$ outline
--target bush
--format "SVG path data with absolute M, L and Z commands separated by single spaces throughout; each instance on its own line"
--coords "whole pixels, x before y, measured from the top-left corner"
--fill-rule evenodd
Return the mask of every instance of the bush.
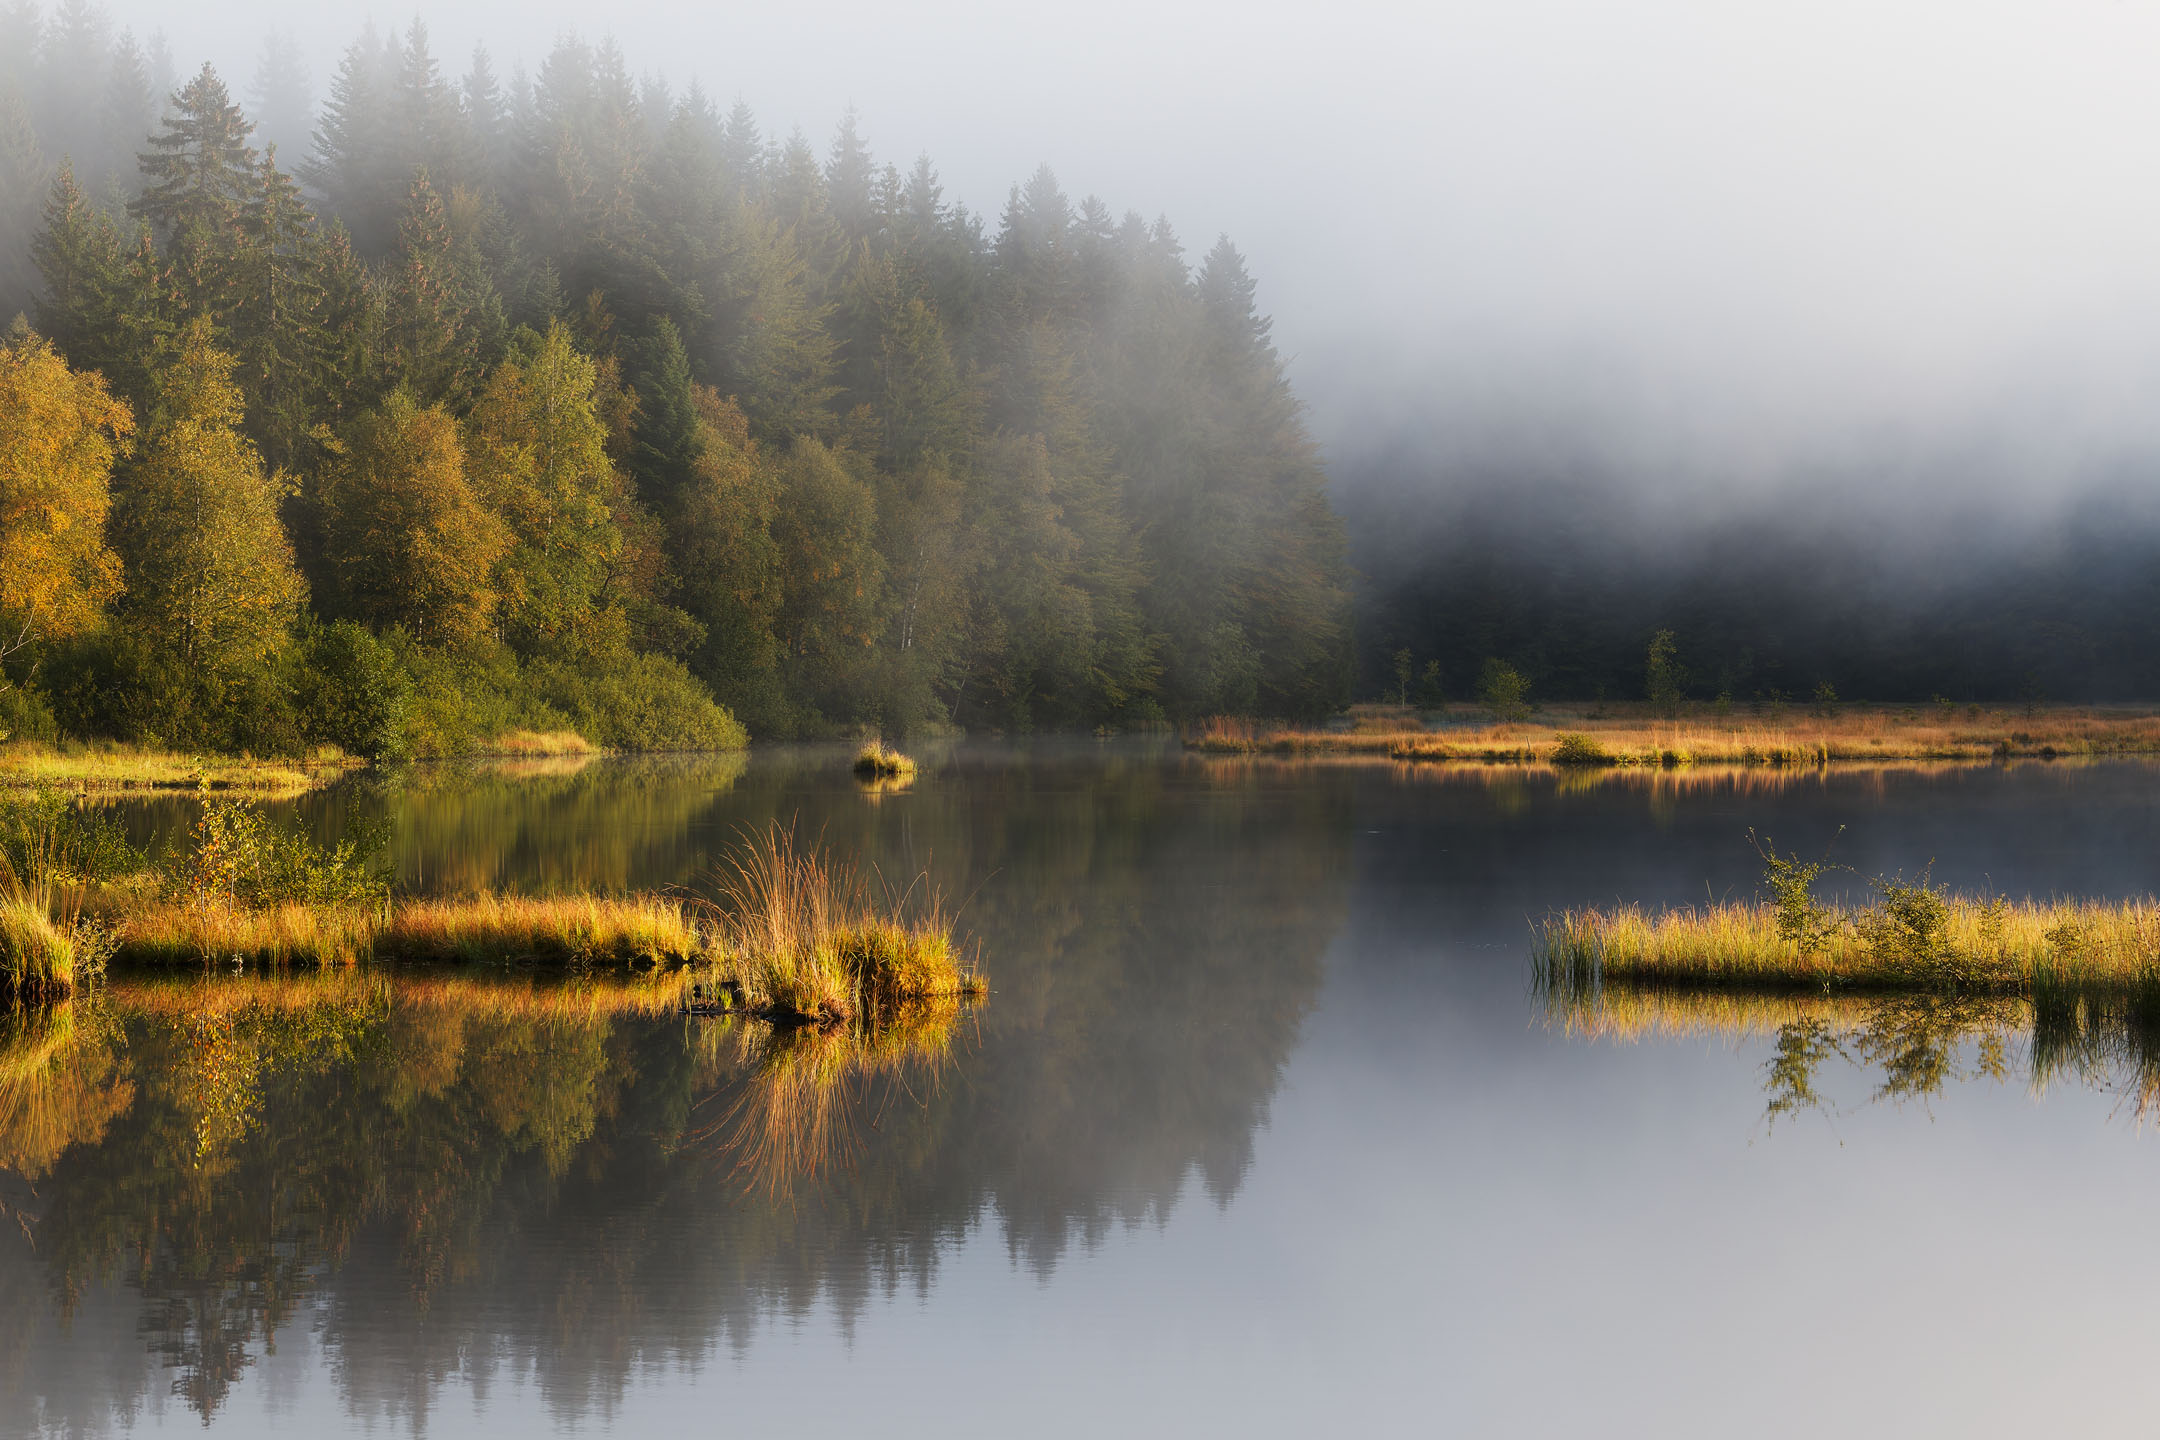
M 107 880 L 139 871 L 145 866 L 145 855 L 129 842 L 117 818 L 110 812 L 89 807 L 54 788 L 0 795 L 0 868 L 21 885 L 76 884 Z
M 51 742 L 58 739 L 59 727 L 51 705 L 42 694 L 25 686 L 12 686 L 0 691 L 0 740 L 17 739 Z M 0 677 L 0 684 L 4 684 L 4 677 Z
M 280 829 L 261 808 L 249 802 L 206 793 L 188 853 L 168 869 L 167 884 L 176 897 L 191 904 L 254 907 L 285 903 L 338 904 L 380 901 L 388 892 L 388 877 L 384 863 L 387 836 L 381 829 L 349 836 L 327 850 L 303 834 Z
M 350 621 L 340 621 L 315 629 L 307 638 L 296 686 L 304 730 L 316 743 L 329 743 L 371 760 L 401 758 L 407 745 L 406 710 L 414 686 L 395 650 L 362 626 Z
M 574 729 L 604 748 L 624 750 L 733 750 L 743 748 L 749 740 L 743 728 L 680 663 L 659 655 L 624 653 L 603 664 L 576 666 L 554 661 L 535 662 L 531 670 L 534 693 L 542 702 L 568 715 Z
M 1564 733 L 1558 736 L 1551 763 L 1566 766 L 1592 766 L 1614 764 L 1614 757 L 1591 736 L 1579 733 Z

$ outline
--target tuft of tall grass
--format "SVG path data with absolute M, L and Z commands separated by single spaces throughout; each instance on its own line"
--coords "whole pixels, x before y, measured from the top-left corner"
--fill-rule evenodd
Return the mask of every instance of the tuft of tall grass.
M 577 731 L 565 730 L 540 732 L 527 729 L 513 729 L 501 733 L 480 747 L 479 754 L 515 758 L 529 758 L 591 756 L 599 753 L 599 748 Z
M 870 740 L 860 748 L 853 760 L 851 768 L 858 777 L 875 780 L 911 779 L 916 773 L 916 763 L 912 758 L 884 744 L 883 740 Z
M 831 1024 L 854 1021 L 901 1002 L 979 991 L 980 983 L 957 955 L 950 922 L 934 895 L 877 895 L 868 877 L 798 843 L 791 831 L 776 824 L 747 838 L 717 876 L 722 903 L 708 907 L 717 965 L 739 983 L 749 1006 L 782 1018 Z

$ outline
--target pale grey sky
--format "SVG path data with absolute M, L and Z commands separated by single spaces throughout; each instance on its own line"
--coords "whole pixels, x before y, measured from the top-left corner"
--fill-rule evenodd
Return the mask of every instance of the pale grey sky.
M 1047 160 L 1072 194 L 1171 217 L 1195 255 L 1225 230 L 1246 250 L 1330 449 L 1353 449 L 1368 416 L 1391 426 L 1413 415 L 1503 444 L 1562 425 L 1607 429 L 1646 460 L 1737 482 L 1859 446 L 1987 452 L 2036 482 L 2160 439 L 2160 64 L 2160 7 L 2121 0 L 1778 0 L 1484 0 L 1416 5 L 1111 0 L 1079 8 L 966 2 L 721 6 L 476 0 L 423 11 L 451 69 L 484 37 L 502 67 L 536 60 L 560 30 L 614 35 L 636 67 L 750 101 L 774 133 L 800 123 L 821 145 L 851 102 L 882 158 L 932 154 L 952 195 L 994 216 L 1008 185 Z M 122 22 L 167 32 L 179 61 L 208 56 L 243 90 L 264 28 L 292 24 L 314 58 L 318 90 L 362 18 L 402 25 L 411 9 L 230 0 L 216 7 L 115 0 Z

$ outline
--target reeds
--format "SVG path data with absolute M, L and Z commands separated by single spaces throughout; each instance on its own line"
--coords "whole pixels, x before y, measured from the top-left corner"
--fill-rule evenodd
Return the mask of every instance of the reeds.
M 35 742 L 18 741 L 0 745 L 0 784 L 120 790 L 213 789 L 267 796 L 293 795 L 330 783 L 366 763 L 333 747 L 319 747 L 303 759 L 258 759 L 250 757 L 206 757 L 107 743 L 50 746 Z
M 916 763 L 912 758 L 884 744 L 883 740 L 870 740 L 859 749 L 852 762 L 852 772 L 863 779 L 878 780 L 912 779 L 916 772 Z
M 978 991 L 980 983 L 955 952 L 951 924 L 934 895 L 910 893 L 897 896 L 875 894 L 870 878 L 798 843 L 789 829 L 776 825 L 747 839 L 719 874 L 722 903 L 709 909 L 717 968 L 739 985 L 747 1006 L 778 1018 L 831 1024 L 854 1022 L 904 1002 Z
M 2060 708 L 2031 712 L 1855 707 L 1834 715 L 1716 716 L 1671 721 L 1648 715 L 1554 717 L 1553 723 L 1451 723 L 1438 730 L 1399 712 L 1356 716 L 1346 730 L 1260 729 L 1252 721 L 1219 717 L 1206 721 L 1186 742 L 1203 753 L 1387 756 L 1398 760 L 1672 768 L 1703 764 L 1784 767 L 1904 760 L 1952 761 L 2160 754 L 2160 714 Z
M 548 962 L 669 965 L 690 963 L 705 955 L 705 943 L 682 901 L 662 896 L 527 896 L 489 894 L 449 899 L 412 899 L 366 905 L 283 904 L 259 907 L 162 901 L 122 905 L 111 914 L 117 959 L 137 963 L 176 963 L 229 960 L 266 965 L 342 965 L 377 959 L 475 963 Z
M 575 730 L 539 732 L 527 729 L 513 729 L 498 735 L 481 746 L 478 754 L 514 758 L 590 756 L 600 753 L 599 748 Z
M 1541 922 L 1533 944 L 1533 963 L 1540 983 L 1574 989 L 1616 981 L 1652 986 L 1896 990 L 1922 989 L 2033 996 L 2056 990 L 2132 993 L 2160 984 L 2160 907 L 2153 901 L 2054 900 L 2013 902 L 1934 892 L 1922 887 L 1901 887 L 1876 907 L 1822 907 L 1819 928 L 1804 942 L 1781 932 L 1779 910 L 1761 902 L 1733 902 L 1652 912 L 1637 906 L 1561 911 Z M 1933 896 L 1935 904 L 1916 920 L 1898 910 L 1897 894 Z

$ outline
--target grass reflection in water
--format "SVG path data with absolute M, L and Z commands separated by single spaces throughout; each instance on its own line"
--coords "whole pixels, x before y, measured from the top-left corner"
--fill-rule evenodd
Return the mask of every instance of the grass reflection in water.
M 1625 982 L 1574 984 L 1564 978 L 1538 981 L 1537 995 L 1545 1023 L 1574 1037 L 1622 1043 L 1661 1039 L 1712 1038 L 1734 1044 L 1769 1039 L 1773 1049 L 1763 1068 L 1767 1121 L 1837 1109 L 1823 1088 L 1824 1066 L 1834 1059 L 1871 1077 L 1870 1103 L 1927 1100 L 1957 1081 L 2008 1080 L 2021 1073 L 2035 1093 L 2065 1082 L 2124 1096 L 2140 1121 L 2160 1117 L 2160 1013 L 2129 992 L 2047 990 L 2034 1000 L 2018 996 L 1958 994 L 1834 994 L 1637 985 Z

